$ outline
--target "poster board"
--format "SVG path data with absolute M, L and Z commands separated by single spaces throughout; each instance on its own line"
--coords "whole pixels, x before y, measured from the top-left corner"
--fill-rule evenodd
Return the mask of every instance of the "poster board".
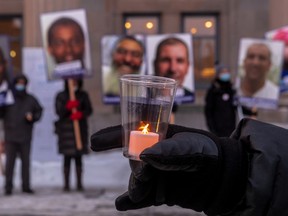
M 53 80 L 62 78 L 69 78 L 87 76 L 91 76 L 92 74 L 91 54 L 90 49 L 90 43 L 88 35 L 88 30 L 85 10 L 81 9 L 73 10 L 45 13 L 41 14 L 40 18 L 42 38 L 47 68 L 47 76 L 48 80 Z
M 159 35 L 106 35 L 102 37 L 101 44 L 102 76 L 102 95 L 104 104 L 120 104 L 119 83 L 119 78 L 124 74 L 130 73 L 145 75 L 162 75 L 174 79 L 179 83 L 175 99 L 176 104 L 189 103 L 193 103 L 195 100 L 195 92 L 193 59 L 192 34 L 161 34 Z M 176 38 L 177 42 L 173 42 L 169 47 L 176 48 L 177 52 L 173 51 L 166 54 L 167 58 L 167 66 L 163 74 L 157 74 L 154 69 L 157 46 L 162 41 L 169 38 L 171 39 Z M 176 62 L 176 67 L 172 66 L 172 62 Z M 140 52 L 144 53 L 141 56 L 137 56 Z M 134 58 L 132 54 L 136 54 Z M 132 36 L 135 39 L 131 39 Z M 132 41 L 137 40 L 138 42 Z
M 142 35 L 107 35 L 102 37 L 101 44 L 101 49 L 102 53 L 101 57 L 102 63 L 102 88 L 103 102 L 106 104 L 120 104 L 120 92 L 119 79 L 122 75 L 127 74 L 137 74 L 142 75 L 146 74 L 146 66 L 145 43 L 145 37 Z
M 163 76 L 175 79 L 178 83 L 178 87 L 176 92 L 175 101 L 177 104 L 190 103 L 194 102 L 195 98 L 194 70 L 193 63 L 193 53 L 192 34 L 162 34 L 160 35 L 148 35 L 146 41 L 147 60 L 148 70 L 148 74 L 152 75 Z M 159 47 L 160 43 L 165 43 L 160 46 Z
M 240 42 L 238 61 L 238 72 L 236 81 L 237 95 L 239 103 L 244 106 L 268 109 L 276 109 L 278 105 L 279 95 L 280 91 L 279 84 L 281 69 L 283 58 L 283 43 L 276 41 L 262 39 L 246 38 L 242 38 Z

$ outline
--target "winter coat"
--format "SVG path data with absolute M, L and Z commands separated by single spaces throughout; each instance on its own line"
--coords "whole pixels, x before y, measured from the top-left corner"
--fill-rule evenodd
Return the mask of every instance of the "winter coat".
M 234 104 L 234 99 L 235 91 L 232 87 L 231 82 L 224 82 L 217 79 L 213 81 L 211 86 L 208 90 L 205 99 L 205 105 L 204 109 L 206 121 L 207 126 L 210 131 L 218 136 L 229 136 L 235 128 L 236 124 L 236 107 Z
M 236 213 L 226 215 L 237 216 L 288 216 L 288 189 L 287 185 L 288 179 L 288 165 L 287 161 L 288 157 L 288 147 L 287 143 L 288 137 L 288 130 L 277 126 L 250 119 L 243 119 L 238 125 L 236 129 L 230 137 L 239 141 L 243 146 L 248 156 L 248 178 L 246 192 L 244 196 L 235 211 L 239 210 L 238 214 Z
M 88 128 L 87 117 L 92 114 L 92 108 L 91 103 L 89 97 L 87 93 L 81 90 L 77 90 L 75 93 L 76 100 L 78 100 L 80 104 L 77 110 L 83 112 L 83 118 L 79 122 L 80 131 L 82 143 L 82 147 L 83 147 L 81 151 L 77 150 L 76 145 L 74 130 L 73 121 L 69 118 L 71 114 L 71 110 L 66 109 L 66 104 L 69 99 L 69 95 L 68 91 L 62 91 L 57 94 L 55 102 L 55 106 L 56 112 L 59 118 L 55 123 L 55 131 L 58 136 L 58 149 L 60 154 L 72 156 L 84 154 L 88 154 Z
M 32 138 L 33 124 L 41 118 L 42 112 L 43 109 L 35 97 L 29 94 L 24 91 L 24 92 L 14 94 L 14 98 L 15 102 L 11 105 L 3 106 L 1 109 L 1 115 L 4 121 L 4 125 L 5 139 L 6 142 L 30 143 Z M 32 122 L 29 122 L 26 118 L 26 113 L 31 113 L 33 118 Z

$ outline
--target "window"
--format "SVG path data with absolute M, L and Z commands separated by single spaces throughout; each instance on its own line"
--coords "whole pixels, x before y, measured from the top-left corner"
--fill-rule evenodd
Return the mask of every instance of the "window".
M 22 52 L 21 54 L 22 46 L 22 17 L 17 15 L 15 16 L 11 15 L 8 16 L 0 16 L 0 35 L 9 37 L 8 38 L 9 44 L 6 46 L 8 46 L 10 50 L 8 54 L 5 56 L 8 56 L 11 61 L 12 66 L 11 66 L 10 70 L 19 72 L 20 70 L 21 72 L 22 64 Z
M 187 33 L 191 33 L 193 36 L 193 47 L 194 63 L 195 83 L 195 87 L 199 89 L 206 88 L 210 85 L 210 83 L 213 78 L 215 73 L 214 69 L 214 65 L 218 58 L 218 42 L 217 33 L 218 29 L 217 22 L 217 14 L 207 15 L 198 15 L 184 14 L 182 17 L 183 28 L 183 32 Z
M 129 35 L 138 34 L 156 34 L 160 32 L 160 24 L 159 17 L 161 17 L 157 14 L 143 14 L 145 15 L 137 14 L 124 14 L 124 23 L 123 25 L 124 29 L 124 33 Z

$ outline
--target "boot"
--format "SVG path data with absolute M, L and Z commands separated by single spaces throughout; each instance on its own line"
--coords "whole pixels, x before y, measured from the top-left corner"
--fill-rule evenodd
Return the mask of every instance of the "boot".
M 65 167 L 64 170 L 64 184 L 63 191 L 67 191 L 66 192 L 70 191 L 70 168 Z
M 76 167 L 76 171 L 77 183 L 77 190 L 79 191 L 83 191 L 84 189 L 83 190 L 82 179 L 82 167 Z

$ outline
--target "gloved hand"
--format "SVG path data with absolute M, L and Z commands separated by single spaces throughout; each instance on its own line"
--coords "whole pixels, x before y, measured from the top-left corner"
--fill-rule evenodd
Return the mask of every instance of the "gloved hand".
M 131 160 L 130 164 L 132 172 L 130 177 L 128 191 L 116 199 L 116 208 L 121 211 L 142 208 L 154 205 L 156 206 L 166 204 L 170 206 L 177 205 L 197 211 L 203 211 L 209 215 L 214 215 L 229 212 L 237 205 L 244 193 L 247 179 L 246 174 L 247 169 L 246 162 L 246 154 L 242 152 L 242 147 L 238 141 L 227 138 L 219 138 L 205 131 L 173 125 L 169 125 L 166 137 L 166 139 L 143 151 L 140 156 L 141 162 Z M 122 147 L 122 140 L 121 125 L 100 130 L 91 136 L 91 149 L 94 151 L 101 151 L 113 148 Z
M 73 120 L 81 120 L 83 117 L 83 112 L 79 111 L 75 111 L 77 112 L 73 112 L 70 116 L 70 119 Z
M 65 106 L 67 110 L 72 110 L 73 108 L 77 108 L 79 106 L 80 102 L 77 100 L 68 100 Z

